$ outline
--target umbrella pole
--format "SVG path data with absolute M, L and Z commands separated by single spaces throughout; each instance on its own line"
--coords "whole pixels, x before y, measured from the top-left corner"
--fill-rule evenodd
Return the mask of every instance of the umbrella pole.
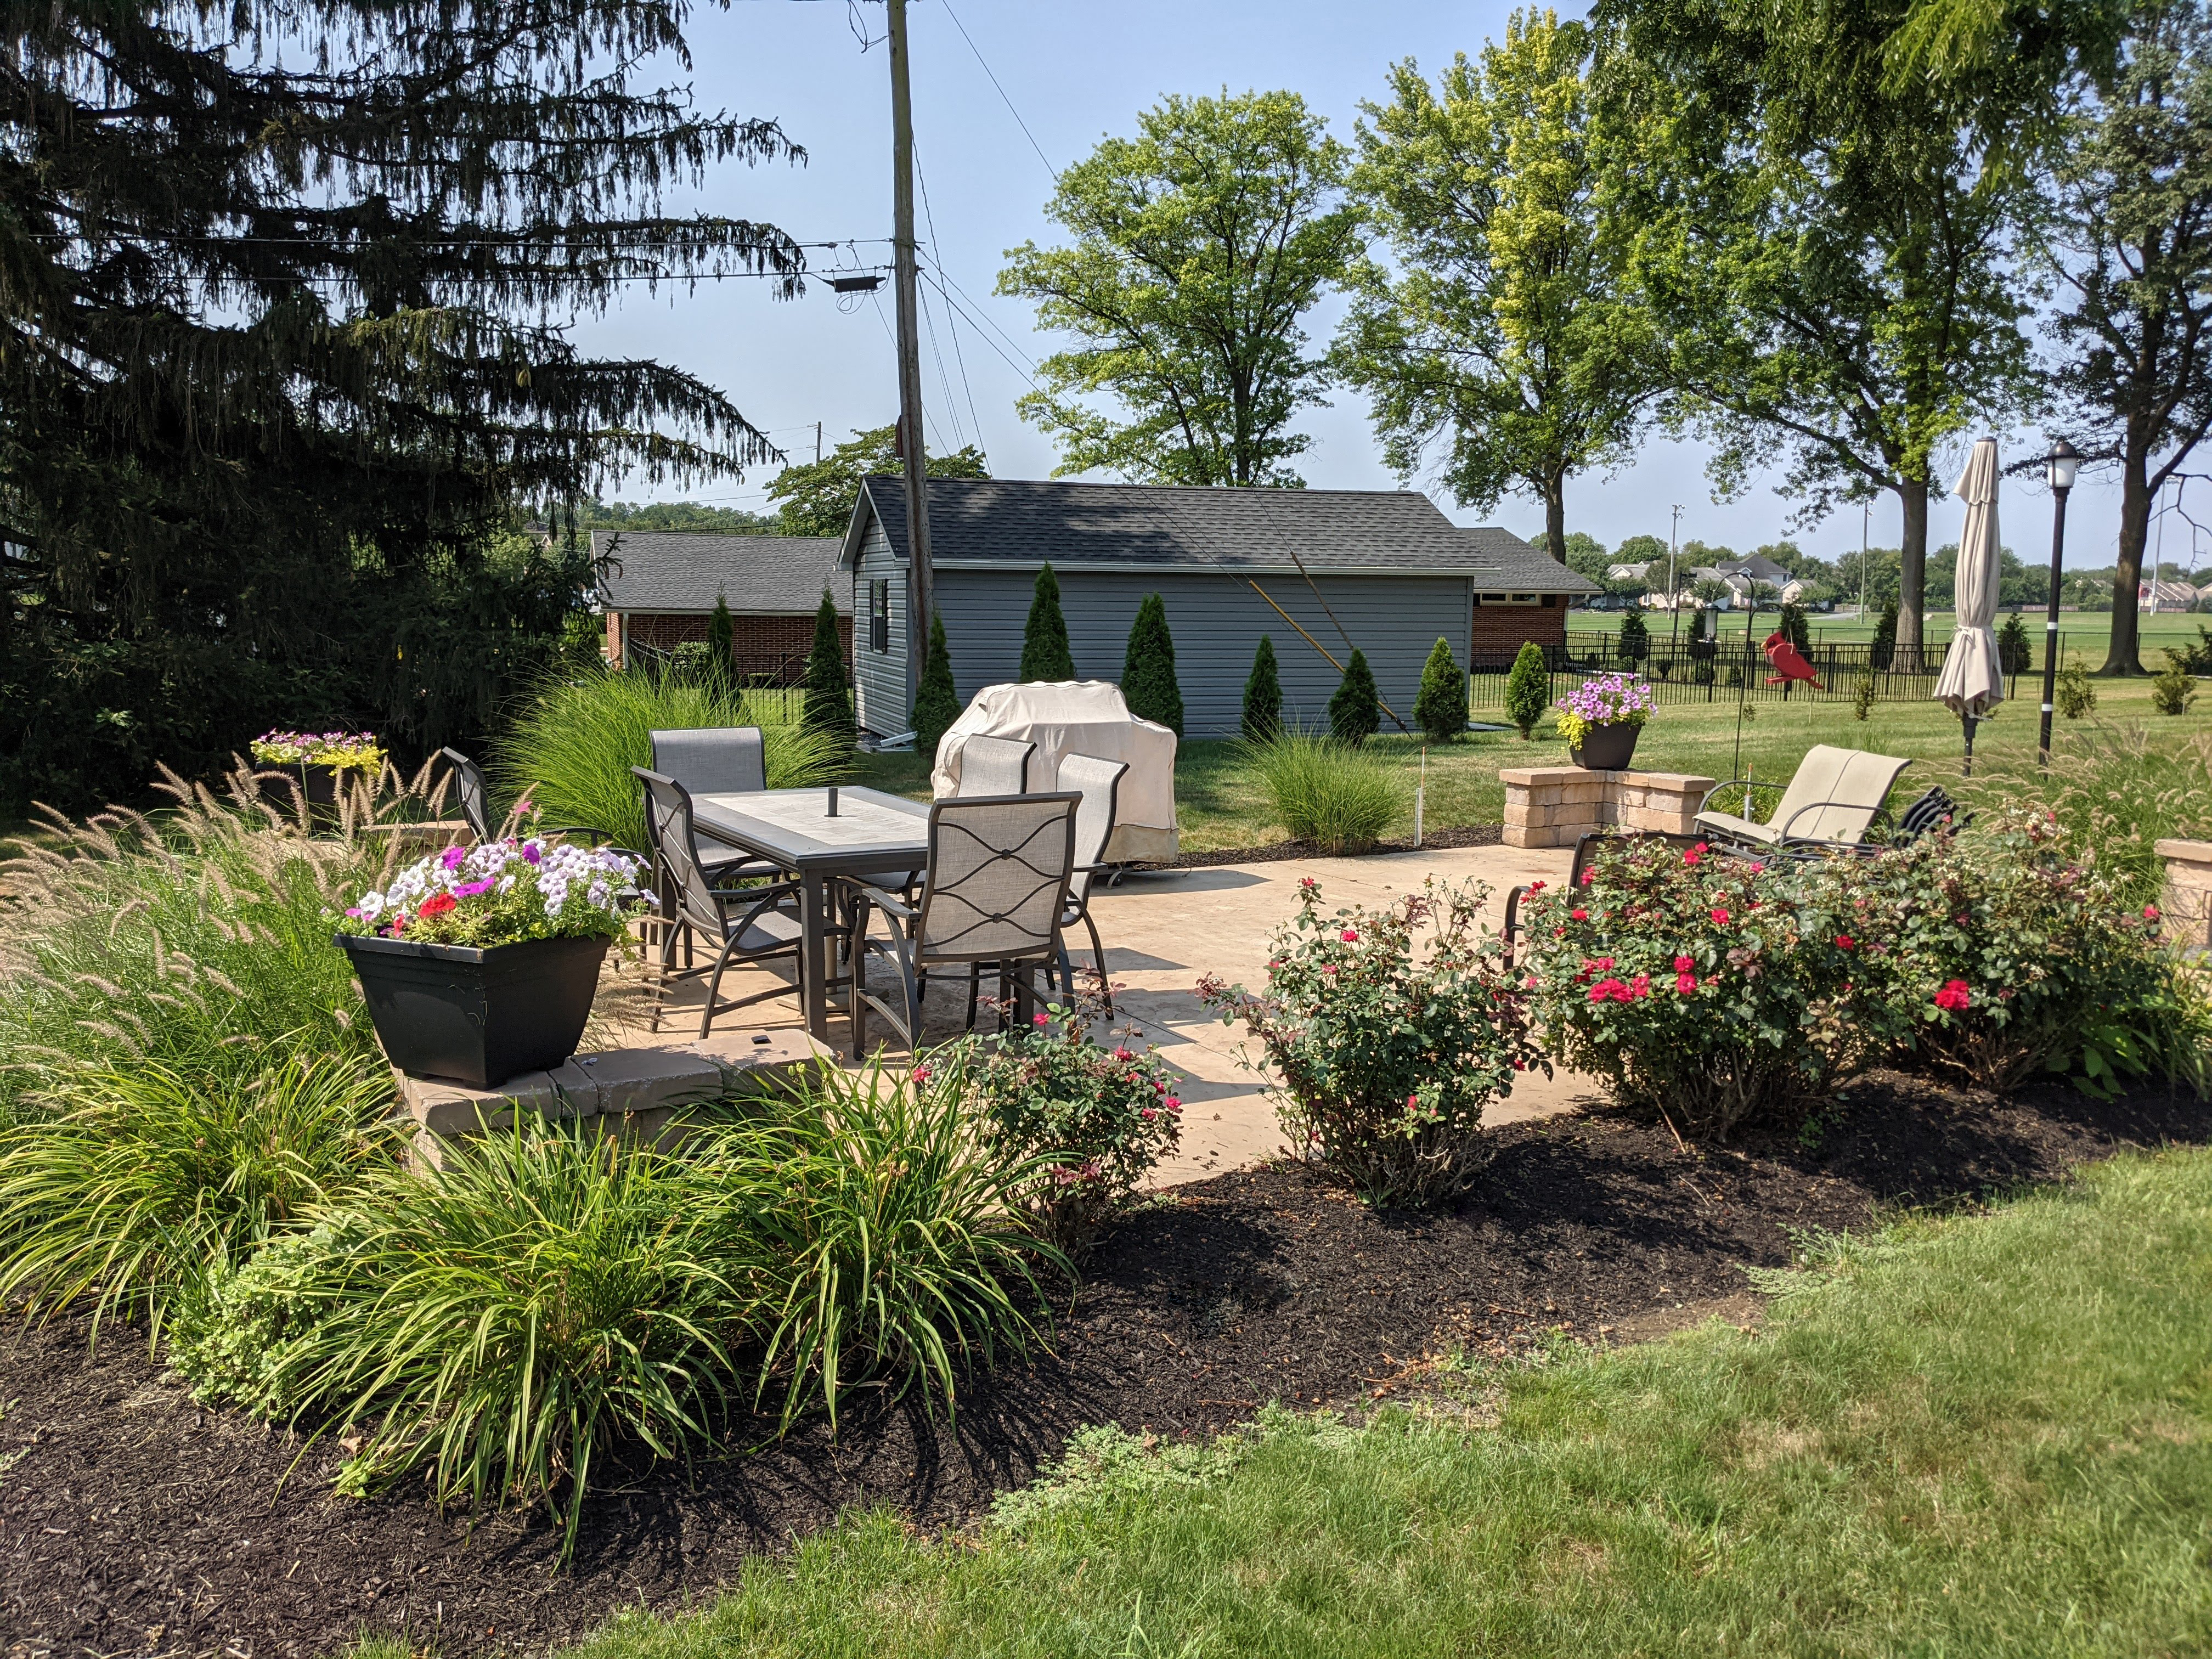
M 1975 714 L 1969 709 L 1962 713 L 1962 724 L 1964 731 L 1964 755 L 1962 776 L 1971 777 L 1972 774 L 1973 748 L 1976 726 L 1978 723 Z

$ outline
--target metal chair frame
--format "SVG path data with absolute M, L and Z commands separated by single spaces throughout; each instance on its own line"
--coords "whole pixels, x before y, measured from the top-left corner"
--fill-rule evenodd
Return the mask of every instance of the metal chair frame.
M 708 976 L 707 993 L 699 1036 L 708 1036 L 715 1016 L 782 995 L 802 994 L 805 970 L 802 925 L 789 908 L 798 902 L 801 888 L 796 879 L 735 889 L 714 885 L 699 859 L 690 793 L 678 781 L 642 768 L 631 769 L 644 788 L 647 830 L 670 897 L 651 1029 L 658 1032 L 669 986 L 678 980 Z M 795 983 L 734 999 L 721 999 L 719 989 L 726 969 L 734 963 L 759 965 L 787 955 L 793 959 Z M 719 946 L 712 963 L 690 963 L 688 935 L 695 931 Z M 686 934 L 686 965 L 679 970 L 675 965 L 678 932 Z M 764 926 L 772 915 L 790 922 L 789 936 Z M 769 934 L 769 944 L 747 945 L 745 938 L 755 929 Z
M 441 750 L 441 757 L 447 762 L 459 805 L 473 835 L 480 842 L 498 839 L 498 830 L 491 823 L 488 782 L 481 767 L 471 758 L 448 746 Z M 531 833 L 540 836 L 561 835 L 586 836 L 594 847 L 608 844 L 615 839 L 611 832 L 591 825 L 535 828 Z
M 1077 860 L 1071 876 L 1067 908 L 1062 918 L 1063 944 L 1057 957 L 1057 978 L 1063 994 L 1073 996 L 1073 965 L 1065 944 L 1065 931 L 1080 922 L 1088 933 L 1108 1017 L 1112 1016 L 1113 1004 L 1100 933 L 1088 907 L 1091 889 L 1098 875 L 1119 869 L 1099 861 L 1116 823 L 1119 783 L 1129 770 L 1128 763 L 1071 753 L 1061 758 L 1060 781 L 1065 784 L 1070 761 L 1104 769 L 1103 782 L 1074 790 L 1082 798 L 1076 817 Z M 975 1024 L 983 963 L 970 964 L 968 1004 L 964 1029 L 972 1032 Z
M 1012 981 L 1012 999 L 1024 1012 L 1034 998 L 1035 968 L 1057 961 L 1063 951 L 1061 933 L 1074 867 L 1075 818 L 1082 797 L 1073 793 L 958 798 L 933 803 L 928 821 L 929 860 L 919 896 L 913 902 L 879 886 L 855 883 L 851 894 L 851 1004 L 854 1057 L 865 1054 L 867 1009 L 873 1008 L 897 1030 L 912 1049 L 922 1029 L 922 998 L 931 966 L 996 963 L 1003 988 Z M 1008 863 L 1018 864 L 1035 878 L 1022 902 L 1036 898 L 1048 886 L 1058 886 L 1049 927 L 1033 949 L 1010 953 L 1001 943 L 972 950 L 953 948 L 958 939 L 988 924 L 1011 920 L 1011 908 L 986 912 L 946 940 L 933 940 L 929 926 L 937 906 L 989 872 Z M 982 842 L 993 856 L 964 876 L 946 884 L 939 849 L 948 832 L 979 838 L 959 820 L 985 806 L 1058 805 L 1062 811 L 1042 820 L 1015 848 L 996 848 Z M 884 956 L 898 971 L 902 1000 L 896 1009 L 866 989 L 866 968 L 871 953 Z M 869 918 L 880 910 L 890 924 L 890 939 L 881 944 L 869 935 Z

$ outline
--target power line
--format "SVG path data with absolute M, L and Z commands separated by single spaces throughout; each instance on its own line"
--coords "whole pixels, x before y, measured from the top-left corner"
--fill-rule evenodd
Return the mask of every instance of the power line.
M 949 0 L 941 0 L 946 14 L 954 23 L 989 80 L 1054 182 L 1058 183 L 1058 172 L 1042 149 L 965 27 L 951 8 Z
M 939 295 L 950 310 L 968 322 L 983 343 L 993 350 L 1014 372 L 1022 376 L 1035 390 L 1036 383 L 1031 373 L 1007 354 L 976 323 L 974 318 L 961 309 L 942 284 L 941 273 L 932 268 L 923 273 L 928 280 L 937 284 Z
M 956 361 L 959 366 L 969 409 L 969 420 L 977 447 L 982 448 L 982 434 L 964 364 L 964 356 L 960 350 L 957 322 L 948 302 L 948 331 L 951 334 L 955 347 Z M 933 263 L 938 241 L 933 219 L 933 210 L 927 186 L 926 173 L 917 144 L 915 153 L 916 179 L 920 187 L 926 222 L 928 226 Z M 945 379 L 941 351 L 938 351 L 940 380 Z M 952 402 L 951 389 L 947 382 L 945 394 L 948 404 Z M 932 328 L 933 351 L 938 350 L 933 324 Z
M 941 286 L 947 283 L 966 303 L 971 325 L 977 326 L 980 333 L 982 324 L 987 324 L 1014 353 L 1030 365 L 1030 370 L 1024 371 L 1025 378 L 1033 378 L 1034 362 L 1017 342 L 984 313 L 983 309 L 942 266 L 933 268 Z

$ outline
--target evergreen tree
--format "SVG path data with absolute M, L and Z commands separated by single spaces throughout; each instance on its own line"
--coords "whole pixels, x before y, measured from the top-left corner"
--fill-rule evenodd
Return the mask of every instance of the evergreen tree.
M 1065 682 L 1076 678 L 1066 624 L 1061 611 L 1058 582 L 1048 562 L 1040 570 L 1036 581 L 1033 601 L 1026 622 L 1018 676 L 1020 682 Z
M 1352 653 L 1340 685 L 1329 702 L 1328 713 L 1333 734 L 1340 740 L 1356 745 L 1361 744 L 1376 733 L 1380 723 L 1379 697 L 1374 677 L 1363 653 L 1356 647 Z
M 217 8 L 162 0 L 116 9 L 60 0 L 9 9 L 0 28 L 0 788 L 72 805 L 139 789 L 157 759 L 203 776 L 270 723 L 373 726 L 410 759 L 448 740 L 474 744 L 518 680 L 550 660 L 592 584 L 588 559 L 559 526 L 549 546 L 515 534 L 526 513 L 588 499 L 594 481 L 636 471 L 682 483 L 731 474 L 772 453 L 728 398 L 684 370 L 635 358 L 591 359 L 566 327 L 626 291 L 632 275 L 754 271 L 794 295 L 806 261 L 793 239 L 757 219 L 659 210 L 662 191 L 693 191 L 725 158 L 757 162 L 799 154 L 775 124 L 702 112 L 644 67 L 686 60 L 678 0 L 346 3 L 245 0 Z
M 1128 637 L 1121 687 L 1130 713 L 1168 727 L 1180 738 L 1183 732 L 1184 711 L 1175 666 L 1175 652 L 1162 595 L 1154 592 L 1142 599 Z
M 1786 604 L 1781 607 L 1778 629 L 1789 641 L 1802 653 L 1810 648 L 1809 624 L 1806 612 L 1802 605 Z
M 1509 674 L 1505 693 L 1506 710 L 1524 741 L 1530 739 L 1549 700 L 1549 674 L 1541 647 L 1531 641 L 1521 647 Z
M 1277 662 L 1271 635 L 1261 635 L 1244 688 L 1242 716 L 1242 733 L 1244 738 L 1254 743 L 1267 742 L 1279 734 L 1283 728 L 1283 701 Z
M 916 753 L 933 757 L 945 730 L 958 718 L 960 712 L 941 613 L 933 616 L 925 669 L 919 685 L 914 714 Z
M 817 614 L 814 636 L 806 667 L 804 724 L 809 728 L 851 738 L 856 730 L 838 616 L 832 593 L 825 586 Z
M 2018 610 L 2010 612 L 1997 635 L 1999 663 L 2002 672 L 2009 675 L 2025 672 L 2030 666 L 2032 653 L 2027 630 L 2021 613 Z
M 1880 614 L 1871 644 L 1869 666 L 1877 672 L 1888 670 L 1894 657 L 1899 612 L 1899 602 L 1893 598 L 1886 601 Z
M 718 590 L 718 596 L 708 622 L 707 632 L 707 674 L 717 684 L 728 684 L 734 678 L 734 628 L 725 593 Z
M 1649 656 L 1649 636 L 1647 626 L 1640 610 L 1632 609 L 1624 614 L 1619 631 L 1618 649 L 1620 658 L 1626 662 L 1637 662 Z
M 1425 666 L 1413 713 L 1415 722 L 1432 742 L 1443 743 L 1462 733 L 1467 724 L 1468 702 L 1466 677 L 1452 654 L 1447 641 L 1439 636 Z

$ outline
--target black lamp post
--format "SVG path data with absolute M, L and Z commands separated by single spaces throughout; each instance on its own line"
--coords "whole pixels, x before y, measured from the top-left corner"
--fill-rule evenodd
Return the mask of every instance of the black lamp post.
M 2081 456 L 2063 436 L 2052 441 L 2048 455 L 2048 478 L 2055 497 L 2053 534 L 2046 621 L 2045 653 L 2039 757 L 2039 766 L 2047 769 L 2050 761 L 2057 662 L 2059 601 L 2065 515 L 2068 496 L 2079 471 Z

